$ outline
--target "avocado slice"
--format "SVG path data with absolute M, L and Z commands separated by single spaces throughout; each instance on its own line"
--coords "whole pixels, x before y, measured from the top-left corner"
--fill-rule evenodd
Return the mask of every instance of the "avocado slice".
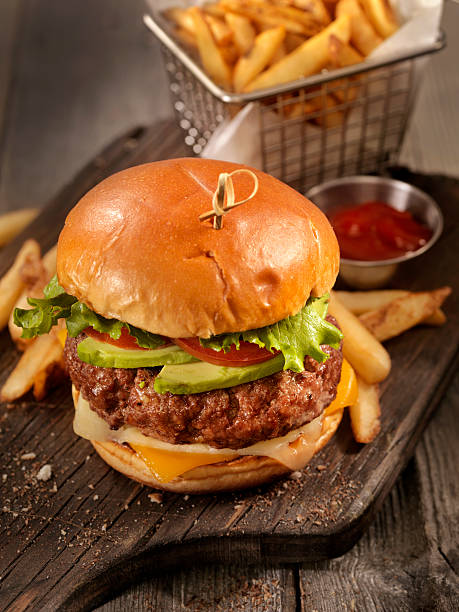
M 91 337 L 88 337 L 78 344 L 78 355 L 81 360 L 92 365 L 103 367 L 122 368 L 154 367 L 169 364 L 181 364 L 199 361 L 197 359 L 181 349 L 175 344 L 162 348 L 147 350 L 125 349 L 97 340 Z
M 283 369 L 284 357 L 281 353 L 263 363 L 240 367 L 228 367 L 215 365 L 202 361 L 180 365 L 167 365 L 163 368 L 155 379 L 154 388 L 157 393 L 191 394 L 230 387 L 262 378 L 275 373 Z

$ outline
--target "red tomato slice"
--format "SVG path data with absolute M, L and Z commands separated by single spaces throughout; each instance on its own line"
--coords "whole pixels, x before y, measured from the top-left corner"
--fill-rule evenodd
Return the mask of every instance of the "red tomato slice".
M 213 364 L 232 367 L 245 366 L 263 362 L 273 357 L 277 352 L 273 353 L 252 343 L 241 341 L 239 351 L 233 344 L 228 352 L 218 351 L 201 346 L 199 338 L 179 338 L 173 340 L 177 345 L 190 354 L 199 359 Z
M 107 333 L 101 333 L 95 330 L 91 327 L 89 327 L 84 330 L 85 334 L 94 338 L 97 340 L 113 345 L 119 348 L 128 349 L 149 350 L 138 345 L 136 338 L 130 335 L 126 327 L 122 327 L 121 335 L 118 340 L 114 339 Z M 160 346 L 162 347 L 172 343 L 167 338 L 164 338 L 164 344 Z

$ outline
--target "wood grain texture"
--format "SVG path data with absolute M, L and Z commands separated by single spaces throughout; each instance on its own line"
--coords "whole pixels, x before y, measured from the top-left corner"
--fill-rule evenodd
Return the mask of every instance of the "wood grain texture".
M 28 401 L 18 407 L 3 411 L 2 465 L 9 466 L 1 490 L 4 501 L 1 528 L 4 545 L 1 561 L 2 587 L 0 601 L 4 609 L 89 609 L 147 573 L 195 564 L 197 559 L 240 565 L 268 560 L 279 563 L 326 558 L 344 553 L 358 539 L 373 517 L 411 453 L 431 411 L 447 385 L 458 342 L 457 292 L 446 305 L 451 321 L 441 329 L 420 328 L 387 344 L 393 356 L 393 372 L 383 391 L 382 433 L 373 444 L 361 448 L 353 442 L 348 424 L 344 423 L 332 443 L 311 462 L 299 480 L 289 480 L 250 492 L 189 498 L 165 493 L 160 505 L 151 501 L 146 490 L 105 467 L 86 441 L 76 439 L 71 430 L 72 406 L 67 388 L 59 388 L 49 399 L 51 408 Z M 182 154 L 179 134 L 171 124 L 166 123 L 119 140 L 76 178 L 29 229 L 2 256 L 0 275 L 24 237 L 34 234 L 46 248 L 55 241 L 59 224 L 74 201 L 107 173 L 145 160 Z M 449 279 L 458 244 L 458 182 L 420 178 L 443 204 L 447 219 L 444 237 L 422 263 L 411 263 L 396 282 L 415 288 L 437 285 Z M 5 377 L 16 355 L 5 332 L 0 338 L 0 369 Z M 43 462 L 53 465 L 53 481 L 38 484 L 34 476 Z M 36 452 L 36 461 L 27 464 L 20 456 L 29 451 Z M 337 572 L 331 571 L 327 588 L 332 588 Z M 428 256 L 435 265 L 426 265 Z

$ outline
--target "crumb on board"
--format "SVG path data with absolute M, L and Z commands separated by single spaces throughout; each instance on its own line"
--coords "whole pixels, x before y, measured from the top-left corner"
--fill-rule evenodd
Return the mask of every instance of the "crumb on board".
M 158 504 L 162 503 L 163 498 L 162 494 L 158 493 L 152 493 L 148 494 L 148 499 L 153 503 L 158 503 Z
M 49 481 L 52 475 L 52 467 L 50 464 L 46 464 L 41 467 L 36 476 L 37 480 L 42 481 Z

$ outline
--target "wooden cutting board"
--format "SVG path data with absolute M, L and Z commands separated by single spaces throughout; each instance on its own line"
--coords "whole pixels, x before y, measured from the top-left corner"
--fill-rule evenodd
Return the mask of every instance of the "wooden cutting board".
M 186 564 L 233 561 L 282 563 L 315 560 L 341 555 L 353 545 L 362 534 L 408 460 L 429 417 L 448 385 L 450 375 L 457 368 L 459 331 L 457 312 L 459 236 L 459 182 L 449 178 L 412 175 L 402 169 L 393 172 L 400 178 L 411 181 L 432 194 L 444 211 L 446 228 L 440 241 L 428 254 L 406 265 L 394 282 L 394 286 L 419 290 L 449 284 L 455 289 L 445 306 L 449 321 L 440 329 L 421 327 L 387 343 L 393 362 L 392 372 L 382 389 L 382 432 L 368 447 L 354 443 L 347 418 L 330 444 L 313 459 L 298 479 L 289 479 L 253 491 L 192 497 L 164 493 L 159 502 L 153 492 L 113 471 L 102 462 L 87 441 L 77 438 L 72 431 L 72 403 L 69 383 L 58 388 L 43 402 L 37 403 L 29 396 L 13 405 L 0 406 L 0 578 L 0 609 L 5 610 L 88 610 L 148 573 Z M 54 244 L 68 211 L 87 190 L 106 176 L 128 166 L 157 159 L 186 155 L 180 132 L 167 121 L 148 129 L 139 129 L 115 142 L 73 180 L 18 239 L 0 254 L 0 277 L 6 271 L 25 237 L 35 237 L 45 250 Z M 5 331 L 0 336 L 0 385 L 5 379 L 19 356 Z M 43 464 L 52 465 L 52 478 L 44 483 L 34 478 Z M 28 453 L 34 453 L 36 458 L 26 459 Z

